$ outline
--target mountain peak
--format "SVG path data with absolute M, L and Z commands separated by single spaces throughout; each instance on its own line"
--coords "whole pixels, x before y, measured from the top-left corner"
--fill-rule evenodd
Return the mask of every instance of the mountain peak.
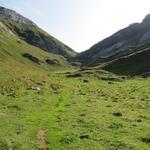
M 25 17 L 24 17 L 21 15 L 14 11 L 1 6 L 0 7 L 0 17 L 2 17 L 6 19 L 15 21 L 22 24 L 32 25 L 36 25 L 34 23 Z
M 150 14 L 148 14 L 148 16 L 147 14 L 143 20 L 143 22 L 150 22 Z

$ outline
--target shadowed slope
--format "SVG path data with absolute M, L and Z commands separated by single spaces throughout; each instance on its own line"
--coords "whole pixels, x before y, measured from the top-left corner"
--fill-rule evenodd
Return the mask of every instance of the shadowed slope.
M 4 8 L 5 7 L 0 7 L 0 19 L 12 32 L 16 34 L 21 38 L 30 44 L 40 48 L 48 52 L 56 54 L 61 55 L 67 58 L 73 57 L 77 54 L 73 50 L 58 40 L 47 33 L 41 29 L 31 21 L 12 10 Z

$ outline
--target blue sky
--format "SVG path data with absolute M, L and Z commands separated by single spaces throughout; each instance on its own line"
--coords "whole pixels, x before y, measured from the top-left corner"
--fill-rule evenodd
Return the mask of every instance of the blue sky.
M 79 52 L 87 49 L 96 43 L 117 31 L 118 30 L 134 22 L 140 22 L 150 11 L 150 0 L 0 0 L 0 5 L 12 9 L 29 18 L 46 31 L 77 51 Z

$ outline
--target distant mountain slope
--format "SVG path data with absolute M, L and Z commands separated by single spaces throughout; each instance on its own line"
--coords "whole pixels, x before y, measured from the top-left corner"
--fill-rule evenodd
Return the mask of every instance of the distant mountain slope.
M 92 65 L 99 62 L 103 62 L 114 55 L 115 55 L 121 52 L 126 53 L 126 51 L 130 50 L 130 48 L 137 46 L 146 42 L 149 40 L 150 40 L 150 15 L 147 15 L 143 21 L 141 22 L 143 23 L 138 23 L 132 24 L 126 28 L 121 30 L 109 37 L 100 42 L 93 46 L 88 50 L 78 55 L 77 58 L 79 60 L 84 64 L 82 65 Z
M 4 23 L 13 33 L 17 34 L 20 38 L 24 40 L 30 44 L 40 48 L 41 49 L 46 51 L 52 53 L 56 54 L 61 55 L 67 58 L 74 57 L 76 54 L 76 52 L 58 40 L 47 33 L 41 29 L 36 25 L 33 22 L 17 13 L 16 12 L 9 9 L 3 8 L 5 7 L 0 7 L 0 21 Z
M 7 71 L 7 74 L 11 74 L 19 72 L 25 73 L 30 71 L 28 70 L 32 70 L 34 73 L 34 71 L 39 70 L 51 71 L 63 68 L 69 68 L 70 66 L 69 64 L 63 56 L 55 55 L 57 54 L 48 53 L 42 50 L 41 49 L 31 45 L 22 40 L 16 35 L 6 26 L 1 21 L 0 24 L 0 74 L 4 75 Z
M 114 73 L 120 75 L 132 75 L 130 76 L 145 74 L 150 73 L 150 43 L 147 43 L 142 46 L 138 47 L 137 46 L 138 51 L 129 55 L 122 57 L 107 64 L 103 67 L 103 69 Z

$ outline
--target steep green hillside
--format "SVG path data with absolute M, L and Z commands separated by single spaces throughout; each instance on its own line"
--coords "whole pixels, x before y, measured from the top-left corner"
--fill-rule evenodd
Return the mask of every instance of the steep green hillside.
M 30 20 L 22 16 L 16 12 L 14 11 L 0 6 L 0 21 L 4 23 L 12 32 L 16 34 L 21 38 L 30 44 L 40 48 L 45 51 L 63 56 L 69 59 L 70 58 L 74 57 L 76 54 L 76 52 L 74 51 L 69 47 L 58 40 L 47 33 L 41 29 L 34 23 Z
M 22 40 L 18 37 L 2 23 L 0 21 L 0 56 L 1 72 L 5 70 L 8 70 L 11 74 L 10 70 L 11 68 L 12 72 L 17 72 L 16 69 L 18 70 L 18 69 L 23 67 L 25 72 L 26 72 L 31 69 L 37 69 L 37 70 L 41 68 L 42 69 L 49 70 L 59 68 L 69 68 L 70 66 L 64 57 L 50 53 L 45 52 L 38 48 L 30 45 Z
M 48 52 L 56 54 L 61 55 L 67 58 L 72 57 L 76 55 L 76 53 L 68 47 L 56 39 L 45 32 L 41 29 L 36 26 L 21 24 L 14 22 L 16 21 L 9 20 L 5 20 L 1 18 L 0 20 L 13 32 L 19 36 L 20 38 L 24 40 L 30 44 L 40 48 Z
M 129 55 L 121 58 L 119 59 L 109 63 L 109 64 L 102 68 L 108 71 L 110 71 L 116 74 L 121 75 L 138 75 L 146 73 L 150 71 L 150 48 L 146 48 L 146 49 L 140 51 Z

